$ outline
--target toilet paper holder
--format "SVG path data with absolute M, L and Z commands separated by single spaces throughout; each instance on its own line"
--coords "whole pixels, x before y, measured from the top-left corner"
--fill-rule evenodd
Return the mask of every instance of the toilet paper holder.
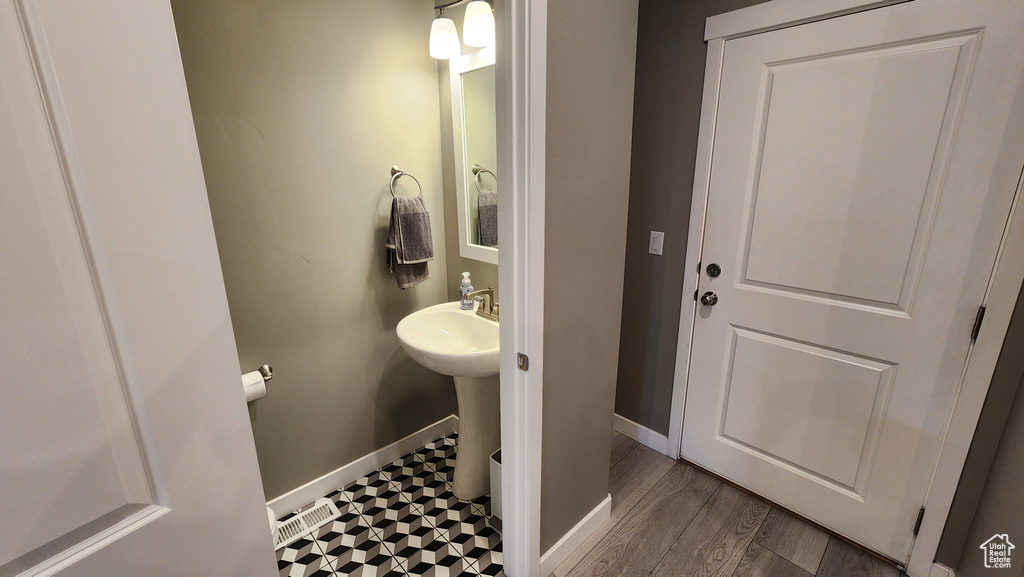
M 268 365 L 263 365 L 256 370 L 241 375 L 241 384 L 243 389 L 246 402 L 249 403 L 265 397 L 267 393 L 267 382 L 271 380 L 273 375 L 272 368 Z
M 264 364 L 257 369 L 260 373 L 265 381 L 271 380 L 273 376 L 273 371 L 271 366 Z

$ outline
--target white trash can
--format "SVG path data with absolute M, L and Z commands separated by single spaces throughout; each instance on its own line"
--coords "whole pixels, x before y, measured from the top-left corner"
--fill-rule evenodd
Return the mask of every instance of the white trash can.
M 490 477 L 491 499 L 491 515 L 501 520 L 502 511 L 501 488 L 501 453 L 500 449 L 490 455 Z

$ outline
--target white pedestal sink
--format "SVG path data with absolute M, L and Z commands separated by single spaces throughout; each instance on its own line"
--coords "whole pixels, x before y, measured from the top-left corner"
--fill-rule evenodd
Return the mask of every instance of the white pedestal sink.
M 457 301 L 429 307 L 408 315 L 397 325 L 397 335 L 404 350 L 421 365 L 436 372 L 454 377 L 459 409 L 460 427 L 452 492 L 460 499 L 472 500 L 489 491 L 489 455 L 500 447 L 499 346 L 498 323 L 461 309 Z

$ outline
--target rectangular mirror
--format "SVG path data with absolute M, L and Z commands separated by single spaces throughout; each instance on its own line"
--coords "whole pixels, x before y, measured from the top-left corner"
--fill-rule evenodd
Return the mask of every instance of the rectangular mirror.
M 497 212 L 499 183 L 497 177 L 495 76 L 494 71 L 495 53 L 493 48 L 486 48 L 449 60 L 450 75 L 459 228 L 460 252 L 461 257 L 498 264 Z

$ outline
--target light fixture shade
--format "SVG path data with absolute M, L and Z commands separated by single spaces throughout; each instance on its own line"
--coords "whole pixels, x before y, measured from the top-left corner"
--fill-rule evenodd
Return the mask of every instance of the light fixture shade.
M 461 55 L 461 45 L 455 24 L 451 19 L 439 15 L 433 22 L 431 27 L 429 43 L 429 52 L 430 56 L 436 59 L 447 60 Z
M 484 0 L 474 0 L 466 6 L 464 23 L 463 28 L 464 42 L 467 46 L 478 47 L 485 47 L 492 46 L 495 42 L 495 23 L 493 14 L 489 3 Z

